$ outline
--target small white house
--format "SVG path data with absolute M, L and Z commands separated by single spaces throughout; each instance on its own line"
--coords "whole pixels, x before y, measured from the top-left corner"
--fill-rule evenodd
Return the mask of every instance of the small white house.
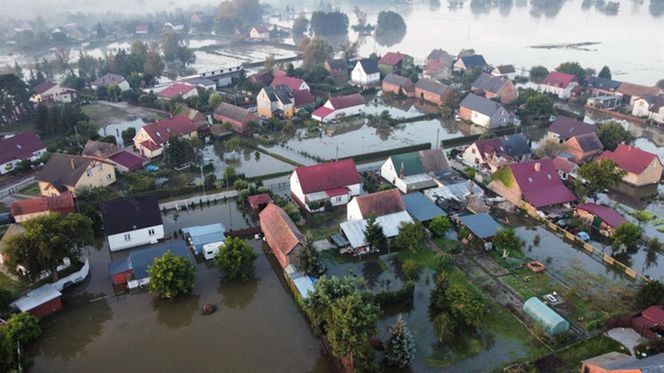
M 253 40 L 257 40 L 261 41 L 268 40 L 270 37 L 270 33 L 268 29 L 266 27 L 262 26 L 256 26 L 251 28 L 250 33 L 250 38 Z
M 366 219 L 372 216 L 377 218 L 381 216 L 407 211 L 400 192 L 396 189 L 390 189 L 384 191 L 368 194 L 356 196 L 347 204 L 347 221 L 359 220 Z
M 659 123 L 664 123 L 664 96 L 646 95 L 634 101 L 634 107 L 633 105 L 632 115 L 638 117 L 642 117 L 647 118 Z
M 315 212 L 324 211 L 325 203 L 328 199 L 333 206 L 346 205 L 353 196 L 358 196 L 361 192 L 361 178 L 352 159 L 345 159 L 338 161 L 331 162 L 315 165 L 296 168 L 290 177 L 290 189 L 295 201 L 309 212 Z
M 69 103 L 73 102 L 77 96 L 76 90 L 62 86 L 58 83 L 47 80 L 42 82 L 33 88 L 33 94 L 29 101 L 38 104 L 44 102 Z
M 358 85 L 376 85 L 380 83 L 380 71 L 378 67 L 377 61 L 373 59 L 366 58 L 364 59 L 358 60 L 355 66 L 351 72 L 351 83 Z
M 351 95 L 332 97 L 321 107 L 315 110 L 312 114 L 312 119 L 319 121 L 323 123 L 328 123 L 336 119 L 354 116 L 361 114 L 365 107 L 364 98 L 359 94 L 351 94 Z
M 0 174 L 4 174 L 10 172 L 24 160 L 29 160 L 36 163 L 46 152 L 46 146 L 40 138 L 34 132 L 25 132 L 10 136 L 0 139 Z
M 539 92 L 551 94 L 556 96 L 561 99 L 567 99 L 571 97 L 573 91 L 578 85 L 577 79 L 574 75 L 553 71 L 546 77 L 538 87 Z
M 388 158 L 381 167 L 381 177 L 405 194 L 419 190 L 430 188 L 437 186 L 435 179 L 436 174 L 449 170 L 450 166 L 442 148 L 435 148 L 433 149 L 394 155 Z
M 110 251 L 116 251 L 143 245 L 156 243 L 164 238 L 164 230 L 162 218 L 157 198 L 154 196 L 145 196 L 141 197 L 134 197 L 107 202 L 101 206 L 101 211 Z

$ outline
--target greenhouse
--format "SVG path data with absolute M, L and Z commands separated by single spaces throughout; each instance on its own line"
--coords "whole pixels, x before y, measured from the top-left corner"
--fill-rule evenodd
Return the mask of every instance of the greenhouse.
M 551 336 L 567 332 L 570 326 L 568 321 L 563 318 L 553 310 L 536 297 L 532 297 L 526 301 L 523 306 L 523 311 L 533 319 Z

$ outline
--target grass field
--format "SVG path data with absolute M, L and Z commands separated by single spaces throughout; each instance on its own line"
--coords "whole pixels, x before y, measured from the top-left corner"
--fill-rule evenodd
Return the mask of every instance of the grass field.
M 18 193 L 30 196 L 39 196 L 40 192 L 39 187 L 37 183 L 34 183 L 20 190 Z

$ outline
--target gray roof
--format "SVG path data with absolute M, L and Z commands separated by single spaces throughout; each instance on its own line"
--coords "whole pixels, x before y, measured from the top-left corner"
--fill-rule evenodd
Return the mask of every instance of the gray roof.
M 591 132 L 589 133 L 583 134 L 575 136 L 575 137 L 581 148 L 584 152 L 588 152 L 596 150 L 603 150 L 603 144 L 595 132 Z
M 125 81 L 126 81 L 126 79 L 120 75 L 116 74 L 108 73 L 101 77 L 100 77 L 91 84 L 93 85 L 103 87 L 113 84 L 119 85 L 120 84 Z
M 402 196 L 403 201 L 409 214 L 416 220 L 423 222 L 429 221 L 436 217 L 448 215 L 430 199 L 420 193 L 411 193 L 406 195 Z
M 503 77 L 493 76 L 486 73 L 482 73 L 472 84 L 472 89 L 480 89 L 486 92 L 496 93 L 500 88 L 509 83 L 509 80 Z
M 474 235 L 481 239 L 492 238 L 498 230 L 502 229 L 502 226 L 492 218 L 489 214 L 482 213 L 478 214 L 462 216 L 459 218 L 462 224 L 468 228 Z
M 288 86 L 284 85 L 274 86 L 276 87 L 269 86 L 263 88 L 271 102 L 279 101 L 284 104 L 289 104 L 293 103 L 294 99 L 293 92 Z
M 249 111 L 249 110 L 226 103 L 222 102 L 215 108 L 214 113 L 215 114 L 234 120 L 245 123 L 251 121 L 259 121 L 259 118 Z
M 423 78 L 418 81 L 416 85 L 416 88 L 442 96 L 448 94 L 452 89 L 448 86 L 430 79 Z
M 586 84 L 588 87 L 601 89 L 608 90 L 616 90 L 621 84 L 621 82 L 609 79 L 591 76 L 585 78 Z
M 185 82 L 192 85 L 203 86 L 207 87 L 208 86 L 215 86 L 216 84 L 214 81 L 208 78 L 204 77 L 194 77 L 190 78 L 182 79 L 181 81 Z
M 483 68 L 488 66 L 483 56 L 481 55 L 469 55 L 471 56 L 466 56 L 460 57 L 464 65 L 467 69 L 472 69 L 476 67 L 480 67 Z
M 509 156 L 514 157 L 530 154 L 531 152 L 531 148 L 528 140 L 523 133 L 516 134 L 505 136 L 500 137 L 501 148 L 500 150 L 505 154 Z
M 366 74 L 370 74 L 379 73 L 380 71 L 378 67 L 378 64 L 376 60 L 368 58 L 364 58 L 366 59 L 361 59 L 357 62 L 362 66 L 362 68 Z
M 515 73 L 515 69 L 513 65 L 509 64 L 511 65 L 501 65 L 496 67 L 497 70 L 502 74 L 504 74 Z
M 498 102 L 490 100 L 478 95 L 471 93 L 469 93 L 462 101 L 460 105 L 461 106 L 472 110 L 488 116 L 492 116 L 501 106 Z
M 104 223 L 105 232 L 108 236 L 112 235 L 160 225 L 164 224 L 163 223 L 158 201 L 155 195 L 149 195 L 145 196 L 137 196 L 106 202 L 101 205 L 101 211 Z
M 147 268 L 153 264 L 155 259 L 163 256 L 168 250 L 175 256 L 183 257 L 193 263 L 191 256 L 183 240 L 171 240 L 133 252 L 129 256 L 134 272 L 134 279 L 140 279 L 148 277 Z
M 386 75 L 384 79 L 383 80 L 384 83 L 390 84 L 401 87 L 403 85 L 411 81 L 409 79 L 399 75 L 393 74 L 389 73 L 391 74 Z

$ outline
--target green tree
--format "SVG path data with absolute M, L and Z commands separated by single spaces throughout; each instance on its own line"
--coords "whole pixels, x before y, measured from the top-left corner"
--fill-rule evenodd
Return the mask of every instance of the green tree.
M 300 45 L 300 49 L 302 52 L 303 65 L 310 66 L 323 63 L 332 57 L 333 53 L 333 48 L 326 40 L 318 37 L 307 38 L 302 41 Z
M 576 76 L 578 81 L 581 82 L 585 79 L 586 71 L 578 62 L 564 62 L 559 65 L 556 69 L 556 71 L 563 73 L 574 75 Z
M 335 276 L 331 277 L 322 276 L 315 282 L 313 290 L 305 301 L 308 312 L 315 325 L 324 329 L 331 318 L 331 305 L 334 300 L 347 296 L 357 291 L 355 280 L 349 277 L 340 278 Z
M 365 228 L 363 232 L 365 236 L 365 240 L 370 248 L 375 250 L 382 251 L 386 250 L 388 247 L 388 243 L 382 227 L 376 221 L 375 216 L 371 216 L 367 219 Z
M 121 132 L 121 137 L 124 145 L 127 146 L 133 144 L 133 138 L 135 137 L 136 133 L 136 128 L 132 127 L 129 127 Z
M 434 317 L 433 326 L 436 333 L 437 338 L 440 343 L 447 343 L 451 342 L 454 338 L 456 334 L 456 326 L 454 320 L 447 313 L 443 312 Z
M 161 258 L 155 258 L 154 263 L 148 267 L 147 272 L 150 278 L 149 287 L 150 291 L 159 297 L 169 299 L 177 298 L 177 296 L 189 293 L 193 290 L 195 274 L 194 265 L 186 258 L 174 255 L 169 250 Z
M 22 80 L 17 76 L 13 74 L 0 75 L 0 124 L 8 124 L 12 122 L 19 121 L 26 119 L 32 115 L 34 111 L 34 107 L 30 99 L 32 95 L 30 87 Z
M 440 216 L 433 218 L 429 224 L 429 229 L 435 236 L 443 237 L 445 234 L 452 226 L 451 220 L 446 216 Z
M 313 245 L 313 238 L 308 232 L 304 237 L 302 244 L 302 248 L 297 254 L 297 258 L 299 267 L 302 271 L 308 275 L 313 276 L 319 276 L 323 271 L 323 267 L 320 261 L 319 253 L 318 252 Z
M 337 11 L 330 12 L 314 11 L 311 16 L 310 22 L 309 23 L 311 32 L 318 36 L 348 34 L 349 21 L 348 16 L 344 13 Z
M 662 304 L 664 300 L 664 285 L 659 281 L 655 280 L 651 280 L 641 284 L 635 296 L 635 302 L 638 308 L 642 310 L 650 306 Z
M 389 329 L 390 335 L 385 348 L 385 356 L 388 365 L 395 366 L 399 368 L 405 368 L 409 366 L 414 358 L 415 348 L 415 342 L 404 320 L 399 316 L 397 320 L 393 323 Z
M 225 278 L 230 279 L 239 279 L 246 280 L 252 277 L 254 272 L 254 265 L 257 255 L 249 244 L 245 241 L 239 238 L 235 238 L 227 237 L 225 241 L 214 258 L 214 262 L 218 269 L 224 273 Z
M 535 66 L 531 68 L 529 74 L 531 82 L 532 81 L 535 83 L 541 83 L 544 79 L 549 73 L 548 69 L 546 67 L 542 66 Z
M 664 79 L 660 79 L 656 84 L 656 86 L 660 88 L 660 89 L 664 89 Z
M 376 33 L 397 32 L 406 30 L 406 24 L 403 18 L 400 14 L 393 11 L 379 11 L 377 22 L 377 26 Z
M 605 65 L 602 68 L 599 72 L 597 76 L 600 78 L 608 79 L 612 79 L 612 75 L 609 67 Z
M 628 247 L 634 247 L 640 238 L 641 236 L 641 228 L 637 225 L 633 223 L 629 222 L 625 222 L 617 227 L 614 233 L 613 237 L 614 241 L 614 245 L 618 246 L 622 244 Z
M 545 118 L 547 118 L 554 114 L 555 112 L 553 104 L 550 99 L 545 94 L 535 93 L 526 99 L 523 107 L 520 112 L 521 116 L 528 120 L 535 120 L 540 121 Z
M 299 222 L 302 218 L 300 210 L 298 206 L 293 202 L 289 202 L 291 203 L 288 203 L 283 207 L 285 212 L 286 212 L 290 219 L 294 222 Z
M 304 14 L 301 13 L 295 18 L 293 22 L 292 29 L 294 35 L 299 35 L 303 34 L 307 32 L 309 27 L 309 21 Z
M 468 289 L 459 284 L 451 284 L 445 293 L 448 303 L 449 310 L 457 322 L 470 327 L 475 327 L 479 326 L 485 312 L 485 306 L 479 297 Z
M 368 340 L 376 334 L 376 324 L 380 314 L 380 309 L 370 302 L 365 301 L 357 290 L 349 295 L 333 300 L 330 309 L 331 316 L 327 325 L 327 334 L 332 351 L 337 357 L 345 357 L 350 360 L 351 366 L 356 367 L 360 371 L 368 370 L 371 366 L 373 361 L 373 350 Z
M 113 101 L 117 102 L 119 97 L 121 94 L 121 90 L 117 84 L 111 84 L 106 87 L 106 91 L 107 97 L 108 99 L 112 99 Z
M 558 141 L 554 139 L 549 138 L 538 146 L 535 150 L 535 155 L 539 158 L 552 158 L 556 157 L 559 153 L 565 149 L 565 145 L 562 144 Z
M 14 295 L 13 292 L 8 289 L 2 288 L 0 288 L 0 317 L 2 317 L 8 310 L 9 306 L 14 299 Z
M 511 227 L 506 227 L 496 232 L 492 240 L 493 245 L 496 249 L 500 250 L 504 250 L 508 252 L 520 252 L 524 244 L 523 240 L 518 237 L 515 232 Z
M 597 134 L 603 144 L 605 149 L 613 151 L 617 148 L 618 144 L 622 143 L 629 144 L 633 139 L 633 137 L 629 131 L 622 127 L 622 125 L 614 121 L 609 121 L 605 123 L 600 125 Z
M 49 272 L 54 282 L 58 279 L 57 267 L 66 259 L 77 260 L 82 247 L 93 243 L 93 235 L 92 222 L 85 216 L 77 213 L 64 216 L 56 213 L 52 213 L 31 219 L 23 223 L 24 232 L 9 239 L 3 250 L 6 260 L 5 264 L 10 271 L 16 275 L 26 278 L 31 281 L 39 279 L 44 272 Z M 18 269 L 20 265 L 25 271 Z
M 39 320 L 31 314 L 26 312 L 20 312 L 10 316 L 4 328 L 6 329 L 8 335 L 14 343 L 19 342 L 22 346 L 37 339 L 41 333 L 41 328 L 39 324 Z
M 626 172 L 619 168 L 615 161 L 604 158 L 602 159 L 597 159 L 582 165 L 578 171 L 579 176 L 586 181 L 585 185 L 589 192 L 596 198 L 597 198 L 596 194 L 619 184 Z
M 412 259 L 406 259 L 402 265 L 402 271 L 404 279 L 408 281 L 417 281 L 419 278 L 421 267 L 418 262 Z
M 417 222 L 408 223 L 402 222 L 399 227 L 399 231 L 395 241 L 396 246 L 401 249 L 406 249 L 412 251 L 416 251 L 425 248 L 427 244 L 426 234 L 425 233 L 424 228 L 421 223 Z
M 190 141 L 177 137 L 170 137 L 164 150 L 164 164 L 168 167 L 174 168 L 190 162 L 197 162 L 197 157 L 196 152 Z
M 222 102 L 222 98 L 221 95 L 215 92 L 215 93 L 210 94 L 208 100 L 208 106 L 211 108 L 216 108 Z

